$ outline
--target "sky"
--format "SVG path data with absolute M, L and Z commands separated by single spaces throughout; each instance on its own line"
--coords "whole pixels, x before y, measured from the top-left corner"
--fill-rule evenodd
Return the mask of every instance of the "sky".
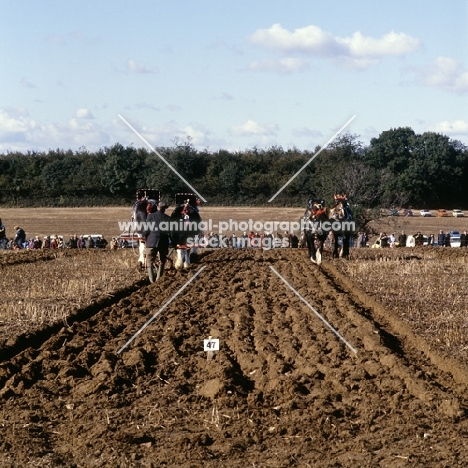
M 326 1 L 304 0 L 186 0 L 0 1 L 0 154 L 12 151 L 46 151 L 50 149 L 95 150 L 119 143 L 125 145 L 163 147 L 189 142 L 198 149 L 214 152 L 220 149 L 231 151 L 277 146 L 310 150 L 325 144 L 340 128 L 353 134 L 366 145 L 384 131 L 409 125 L 417 134 L 432 130 L 468 145 L 468 1 L 441 1 L 400 0 L 385 2 L 372 0 Z

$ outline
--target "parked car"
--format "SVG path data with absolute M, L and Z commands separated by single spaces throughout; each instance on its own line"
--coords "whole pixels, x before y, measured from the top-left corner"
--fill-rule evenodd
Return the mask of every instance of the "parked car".
M 139 238 L 138 236 L 126 235 L 122 234 L 117 238 L 119 242 L 119 246 L 122 248 L 131 248 L 138 249 L 139 247 Z
M 399 216 L 399 211 L 397 209 L 393 208 L 390 208 L 388 212 L 389 216 Z
M 421 216 L 426 217 L 431 217 L 432 215 L 430 211 L 428 210 L 421 210 L 420 213 Z
M 413 216 L 413 211 L 410 209 L 405 209 L 403 213 L 404 216 Z
M 450 246 L 453 247 L 460 247 L 461 245 L 461 236 L 459 231 L 455 230 L 451 230 L 449 234 L 450 234 Z
M 464 217 L 464 214 L 462 210 L 458 209 L 454 209 L 452 212 L 453 216 L 456 217 Z
M 440 217 L 444 217 L 448 216 L 447 211 L 444 209 L 439 209 L 438 212 L 438 216 Z

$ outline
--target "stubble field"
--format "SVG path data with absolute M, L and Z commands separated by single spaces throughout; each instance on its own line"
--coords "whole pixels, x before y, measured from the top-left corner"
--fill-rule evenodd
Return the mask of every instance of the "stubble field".
M 200 262 L 184 272 L 170 271 L 152 286 L 136 268 L 136 258 L 131 249 L 118 251 L 0 252 L 2 278 L 9 278 L 9 306 L 1 309 L 0 394 L 0 466 L 103 466 L 336 467 L 465 466 L 468 454 L 466 318 L 468 253 L 466 249 L 406 248 L 398 249 L 353 249 L 350 261 L 326 259 L 321 269 L 309 262 L 303 249 L 219 249 L 203 251 Z M 201 274 L 119 355 L 118 350 L 203 266 Z M 347 347 L 275 273 L 288 282 L 357 352 Z M 220 349 L 209 361 L 202 342 L 210 336 L 220 339 Z M 463 229 L 463 219 L 435 219 L 447 229 Z M 241 210 L 242 219 L 260 219 L 262 209 L 254 213 Z M 44 224 L 44 233 L 57 232 L 58 226 Z M 218 212 L 219 219 L 230 219 L 224 208 Z M 301 209 L 286 220 L 298 220 Z M 271 209 L 262 220 L 272 220 L 273 213 Z M 84 231 L 95 230 L 83 220 Z M 16 283 L 27 276 L 29 283 Z M 116 222 L 106 218 L 109 228 Z

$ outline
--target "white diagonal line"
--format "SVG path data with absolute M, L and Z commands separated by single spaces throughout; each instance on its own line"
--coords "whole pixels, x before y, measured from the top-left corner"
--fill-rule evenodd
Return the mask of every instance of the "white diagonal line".
M 135 333 L 130 340 L 118 350 L 117 354 L 119 354 L 139 335 L 152 321 L 156 319 L 159 314 L 183 291 L 203 270 L 207 266 L 205 265 L 197 271 L 195 275 L 191 278 L 173 295 L 171 299 L 166 302 L 159 310 L 156 314 L 155 314 Z
M 319 319 L 323 321 L 327 327 L 347 345 L 353 353 L 357 354 L 357 350 L 350 345 L 339 333 L 333 326 L 328 323 L 317 311 L 305 300 L 300 293 L 293 288 L 286 279 L 282 276 L 271 266 L 268 267 L 290 288 L 301 300 L 303 302 L 319 317 Z
M 200 198 L 204 202 L 208 201 L 197 191 L 195 189 L 161 154 L 133 127 L 125 118 L 118 114 L 119 118 L 143 141 L 170 169 Z
M 281 188 L 268 202 L 273 201 L 284 189 L 286 187 L 314 160 L 329 144 L 329 143 L 333 141 L 339 133 L 340 133 L 355 119 L 356 115 L 355 115 L 350 119 L 331 137 L 319 151 L 315 154 L 302 166 L 300 170 L 289 179 Z

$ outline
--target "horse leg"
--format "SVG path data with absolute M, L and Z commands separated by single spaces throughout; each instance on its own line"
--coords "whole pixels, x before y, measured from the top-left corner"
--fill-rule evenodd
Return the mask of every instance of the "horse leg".
M 338 258 L 340 255 L 338 241 L 338 236 L 336 232 L 334 231 L 332 231 L 333 241 L 332 258 Z
M 316 264 L 320 266 L 322 262 L 323 256 L 323 250 L 326 237 L 319 237 L 318 240 L 318 247 L 316 251 Z
M 343 242 L 341 252 L 341 256 L 344 258 L 348 258 L 349 256 L 349 244 L 350 236 L 347 234 L 343 236 Z
M 176 270 L 178 270 L 182 269 L 183 264 L 182 251 L 181 249 L 176 249 L 176 260 L 174 266 Z
M 193 247 L 190 251 L 189 257 L 191 263 L 197 263 L 199 260 L 199 252 L 198 247 Z
M 143 268 L 148 267 L 146 264 L 145 247 L 145 243 L 140 241 L 139 244 L 139 252 L 138 267 L 141 269 L 145 269 Z
M 320 266 L 322 262 L 323 243 L 320 239 L 319 243 L 319 247 L 316 251 L 316 264 Z
M 184 261 L 183 265 L 184 269 L 185 269 L 189 268 L 190 262 L 190 250 L 189 248 L 185 250 L 184 251 Z
M 314 236 L 313 234 L 307 231 L 305 233 L 306 242 L 308 249 L 308 256 L 310 260 L 314 263 L 316 263 L 316 250 Z

